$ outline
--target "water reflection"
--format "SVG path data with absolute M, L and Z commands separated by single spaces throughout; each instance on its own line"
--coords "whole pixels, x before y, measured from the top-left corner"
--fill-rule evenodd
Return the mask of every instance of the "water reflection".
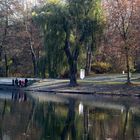
M 14 90 L 16 91 L 12 91 L 12 100 L 22 102 L 27 100 L 27 96 L 25 92 L 22 90 Z
M 92 99 L 87 99 L 88 97 L 84 100 L 80 98 L 74 98 L 65 96 L 66 98 L 56 95 L 44 95 L 47 97 L 47 101 L 39 102 L 39 100 L 35 100 L 30 97 L 27 97 L 27 94 L 22 91 L 15 91 L 11 93 L 11 99 L 0 99 L 0 139 L 3 140 L 140 140 L 140 116 L 139 99 L 118 98 L 118 103 L 116 99 L 110 98 L 106 98 Z
M 75 118 L 75 100 L 70 98 L 69 101 L 68 109 L 67 116 L 65 120 L 66 120 L 64 126 L 62 130 L 61 139 L 62 140 L 70 139 L 71 136 L 71 139 L 76 140 L 76 133 Z
M 81 101 L 79 104 L 79 115 L 83 115 L 83 103 Z

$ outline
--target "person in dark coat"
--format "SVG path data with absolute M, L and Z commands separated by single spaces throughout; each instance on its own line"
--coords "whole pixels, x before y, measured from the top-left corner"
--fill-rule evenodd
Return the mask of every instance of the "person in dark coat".
M 16 77 L 15 84 L 17 87 L 18 85 L 18 79 Z
M 28 79 L 26 77 L 25 82 L 25 88 L 28 84 Z

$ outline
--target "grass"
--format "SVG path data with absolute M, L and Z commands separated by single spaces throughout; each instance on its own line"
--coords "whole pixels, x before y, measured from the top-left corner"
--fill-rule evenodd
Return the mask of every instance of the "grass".
M 106 82 L 98 81 L 94 81 L 82 80 L 78 80 L 78 83 L 83 83 L 87 84 L 85 83 L 89 84 L 89 83 L 94 84 L 98 84 L 107 85 L 105 84 L 110 85 L 122 85 L 126 83 L 124 82 Z

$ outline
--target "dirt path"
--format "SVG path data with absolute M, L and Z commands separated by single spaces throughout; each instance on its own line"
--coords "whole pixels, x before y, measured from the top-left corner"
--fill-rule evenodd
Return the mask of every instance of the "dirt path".
M 78 83 L 79 83 L 78 86 L 74 87 L 71 87 L 68 85 L 69 81 L 67 80 L 49 79 L 45 79 L 33 84 L 33 85 L 28 88 L 28 90 L 30 90 L 42 92 L 55 92 L 72 93 L 80 93 L 85 94 L 102 93 L 107 94 L 122 95 L 126 95 L 130 94 L 135 95 L 139 94 L 140 96 L 140 84 L 136 83 L 131 85 L 127 85 L 123 82 L 118 83 L 111 81 L 110 83 L 109 81 L 105 82 L 99 81 L 97 82 L 89 80 L 79 80 Z

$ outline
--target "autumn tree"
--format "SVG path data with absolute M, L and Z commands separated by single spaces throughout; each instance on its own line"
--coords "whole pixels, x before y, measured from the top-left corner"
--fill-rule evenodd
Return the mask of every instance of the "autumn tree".
M 16 19 L 19 8 L 18 4 L 19 4 L 17 0 L 2 0 L 4 1 L 0 1 L 0 29 L 1 35 L 0 33 L 1 38 L 0 43 L 0 51 L 1 65 L 3 70 L 3 61 L 4 63 L 4 74 L 7 78 L 8 75 L 9 68 L 8 55 L 8 44 L 9 40 L 11 37 L 10 31 L 10 27 L 14 24 L 15 20 Z
M 107 18 L 109 25 L 110 30 L 109 34 L 112 34 L 111 38 L 108 39 L 110 44 L 112 44 L 112 46 L 116 46 L 120 47 L 121 45 L 121 50 L 124 54 L 126 62 L 127 80 L 128 85 L 130 82 L 130 59 L 132 55 L 132 52 L 134 52 L 136 44 L 135 36 L 134 36 L 136 32 L 135 28 L 135 24 L 133 24 L 136 14 L 136 4 L 137 0 L 112 0 L 110 1 L 106 0 L 105 3 L 107 15 L 108 15 Z M 112 41 L 111 39 L 112 37 Z

